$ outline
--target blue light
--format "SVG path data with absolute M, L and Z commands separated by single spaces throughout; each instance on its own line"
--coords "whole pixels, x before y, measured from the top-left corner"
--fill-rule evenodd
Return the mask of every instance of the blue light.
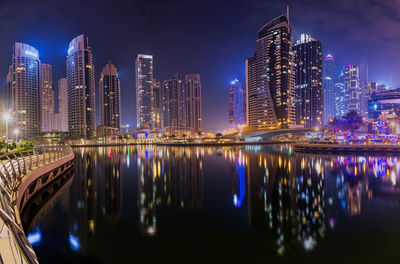
M 70 233 L 69 236 L 69 242 L 72 250 L 77 251 L 79 250 L 80 246 L 79 239 Z
M 41 231 L 36 231 L 34 232 L 33 232 L 29 234 L 28 234 L 27 238 L 31 245 L 33 245 L 37 244 L 41 241 L 42 237 L 41 233 L 39 232 Z
M 74 46 L 72 45 L 71 45 L 68 50 L 68 55 L 70 55 L 70 53 L 74 50 Z
M 25 55 L 33 57 L 37 59 L 38 59 L 39 56 L 37 52 L 32 51 L 28 50 L 25 50 Z

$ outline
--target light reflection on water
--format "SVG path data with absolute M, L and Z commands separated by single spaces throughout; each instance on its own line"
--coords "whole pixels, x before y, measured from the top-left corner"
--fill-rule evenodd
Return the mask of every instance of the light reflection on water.
M 213 235 L 213 225 L 218 226 L 218 222 L 208 215 L 224 220 L 228 216 L 240 219 L 246 216 L 248 225 L 227 227 L 230 233 L 245 229 L 256 240 L 260 240 L 260 235 L 254 235 L 254 229 L 266 238 L 263 246 L 269 253 L 263 259 L 295 254 L 311 253 L 325 241 L 329 241 L 327 233 L 335 233 L 338 225 L 344 224 L 358 217 L 367 217 L 369 201 L 381 199 L 399 208 L 398 190 L 400 162 L 397 157 L 337 156 L 296 154 L 290 145 L 252 146 L 241 147 L 206 148 L 200 147 L 165 147 L 147 146 L 84 148 L 76 151 L 75 178 L 71 187 L 52 209 L 47 210 L 35 227 L 36 233 L 40 228 L 43 240 L 35 246 L 39 259 L 50 260 L 57 251 L 77 254 L 70 262 L 82 261 L 82 257 L 108 262 L 105 244 L 114 244 L 120 251 L 130 251 L 124 233 L 145 249 L 159 246 L 154 239 L 149 242 L 146 238 L 159 239 L 167 243 L 192 232 L 194 241 L 183 241 L 181 246 L 190 248 L 189 244 L 202 239 L 197 229 L 204 230 L 204 236 Z M 51 252 L 44 245 L 46 236 L 57 242 Z M 208 251 L 215 253 L 204 242 L 201 249 L 206 256 Z M 127 258 L 122 254 L 111 259 L 121 263 Z M 61 234 L 49 234 L 56 228 L 66 231 Z M 119 228 L 126 221 L 130 222 L 129 227 Z M 171 259 L 176 259 L 175 252 L 170 252 Z M 182 217 L 183 225 L 173 224 L 175 220 L 180 223 Z M 65 248 L 66 239 L 69 245 L 69 252 Z M 229 204 L 223 198 L 230 195 Z M 217 213 L 211 209 L 216 207 L 220 209 Z M 250 246 L 245 252 L 252 253 Z

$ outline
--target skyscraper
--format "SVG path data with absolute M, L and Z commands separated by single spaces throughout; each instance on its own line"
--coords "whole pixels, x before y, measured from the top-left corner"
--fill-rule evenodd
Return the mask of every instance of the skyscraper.
M 229 127 L 235 129 L 246 124 L 246 100 L 245 91 L 243 88 L 242 83 L 235 79 L 231 83 L 228 94 L 228 101 L 229 123 Z
M 262 27 L 258 33 L 259 36 L 256 42 L 256 51 L 254 57 L 247 60 L 247 65 L 246 74 L 253 74 L 255 69 L 255 76 L 246 76 L 248 93 L 248 126 L 259 129 L 276 128 L 286 128 L 295 123 L 295 114 L 294 63 L 294 55 L 292 51 L 292 44 L 291 29 L 289 21 L 288 11 L 286 15 L 284 14 L 274 19 Z
M 319 126 L 323 124 L 324 112 L 324 99 L 322 85 L 322 46 L 320 41 L 306 34 L 302 34 L 300 40 L 298 40 L 294 46 L 296 67 L 295 72 L 296 76 L 295 80 L 296 98 L 296 123 L 309 127 Z
M 144 128 L 146 125 L 152 128 L 152 107 L 153 93 L 152 89 L 153 83 L 153 56 L 151 55 L 138 54 L 137 58 L 135 62 L 136 86 L 136 98 L 137 120 L 137 128 Z
M 40 78 L 39 80 L 40 63 L 38 51 L 32 46 L 22 43 L 16 42 L 13 51 L 12 63 L 9 68 L 9 72 L 7 76 L 7 106 L 13 115 L 12 117 L 14 121 L 12 122 L 19 131 L 20 138 L 28 139 L 36 135 L 40 129 L 39 96 Z
M 338 82 L 334 84 L 334 101 L 333 99 L 334 105 L 334 117 L 341 117 L 345 115 L 347 111 L 346 112 L 345 93 L 345 86 L 343 82 Z
M 41 128 L 41 132 L 49 132 L 53 130 L 54 108 L 55 105 L 54 100 L 55 100 L 54 95 L 54 91 L 52 85 L 52 65 L 41 63 L 40 80 L 40 112 Z
M 335 117 L 335 82 L 336 78 L 335 67 L 335 62 L 334 57 L 330 54 L 329 54 L 324 58 L 323 71 L 323 80 L 324 102 L 324 123 L 328 122 L 331 118 Z
M 201 87 L 200 74 L 187 74 L 185 77 L 185 100 L 186 118 L 186 122 L 187 127 L 191 128 L 193 132 L 202 132 L 202 117 L 201 94 Z
M 152 122 L 153 126 L 151 130 L 159 132 L 160 131 L 162 126 L 161 113 L 161 86 L 160 82 L 153 79 L 153 86 L 152 105 Z
M 59 123 L 60 131 L 67 132 L 68 130 L 68 98 L 67 79 L 65 78 L 60 78 L 58 81 L 58 86 L 59 106 Z
M 368 101 L 370 97 L 370 94 L 368 90 L 368 81 L 369 83 L 368 76 L 368 66 L 367 61 L 363 57 L 360 62 L 359 71 L 360 85 L 361 91 L 360 100 L 361 100 L 360 104 L 361 110 L 360 108 L 361 114 L 362 116 L 366 118 L 368 117 Z
M 345 95 L 344 99 L 346 108 L 345 111 L 346 113 L 353 110 L 361 114 L 361 91 L 359 75 L 359 70 L 358 66 L 349 64 L 345 66 L 344 71 L 344 77 Z
M 113 65 L 111 61 L 109 61 L 103 68 L 100 79 L 99 86 L 100 109 L 101 125 L 115 128 L 120 129 L 121 112 L 120 97 L 120 81 L 118 75 L 117 68 Z
M 66 70 L 68 97 L 68 129 L 71 136 L 81 137 L 88 139 L 95 137 L 95 94 L 94 71 L 92 52 L 88 42 L 88 38 L 82 34 L 73 39 L 69 44 L 68 54 L 66 64 Z
M 182 133 L 193 132 L 187 128 L 186 122 L 185 99 L 185 85 L 180 74 L 176 73 L 170 78 L 164 81 L 161 88 L 162 104 L 163 132 L 169 134 L 178 133 Z

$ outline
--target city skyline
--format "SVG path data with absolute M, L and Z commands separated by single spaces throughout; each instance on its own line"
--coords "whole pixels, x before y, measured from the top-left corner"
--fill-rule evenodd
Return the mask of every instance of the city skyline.
M 227 108 L 227 102 L 218 103 L 216 98 L 225 96 L 227 87 L 234 78 L 244 80 L 244 59 L 252 55 L 253 49 L 252 44 L 256 35 L 255 29 L 282 12 L 286 3 L 271 2 L 268 8 L 260 2 L 227 4 L 217 3 L 214 11 L 208 11 L 210 20 L 204 25 L 195 21 L 202 13 L 186 4 L 181 7 L 185 12 L 185 18 L 193 17 L 188 25 L 181 25 L 173 19 L 174 11 L 165 22 L 159 25 L 160 29 L 154 27 L 157 25 L 147 19 L 136 26 L 134 22 L 144 16 L 133 10 L 133 4 L 121 3 L 114 4 L 109 8 L 131 11 L 139 18 L 128 18 L 125 14 L 115 22 L 120 25 L 126 23 L 133 25 L 129 37 L 118 28 L 111 38 L 104 41 L 98 31 L 99 25 L 108 27 L 90 14 L 86 17 L 82 16 L 72 23 L 65 23 L 75 16 L 74 12 L 84 12 L 80 9 L 72 11 L 72 4 L 62 4 L 58 6 L 48 3 L 44 6 L 54 10 L 59 17 L 52 15 L 47 19 L 52 23 L 45 23 L 36 5 L 43 1 L 32 1 L 36 4 L 26 3 L 30 13 L 14 14 L 9 21 L 21 20 L 30 23 L 25 29 L 19 22 L 12 26 L 14 32 L 7 31 L 8 38 L 0 46 L 0 56 L 7 58 L 11 53 L 11 47 L 15 41 L 20 41 L 31 45 L 38 49 L 42 59 L 53 66 L 53 80 L 63 78 L 65 65 L 64 60 L 70 39 L 82 32 L 89 37 L 95 54 L 96 81 L 99 77 L 101 67 L 110 59 L 117 65 L 121 75 L 122 99 L 122 112 L 134 113 L 132 118 L 123 117 L 122 123 L 135 124 L 135 110 L 127 100 L 135 83 L 132 74 L 132 65 L 137 53 L 147 53 L 155 55 L 155 77 L 160 80 L 175 72 L 197 72 L 202 76 L 203 98 L 211 98 L 204 102 L 203 111 L 204 129 L 222 129 L 228 126 L 228 118 L 223 110 Z M 326 8 L 320 8 L 322 4 L 317 3 L 313 6 L 300 1 L 295 3 L 289 1 L 291 8 L 291 24 L 293 25 L 294 39 L 298 39 L 301 33 L 306 32 L 320 40 L 324 45 L 324 55 L 329 52 L 336 58 L 338 70 L 347 63 L 357 64 L 363 56 L 370 64 L 370 78 L 380 83 L 389 81 L 391 71 L 395 88 L 398 83 L 394 61 L 390 60 L 385 47 L 394 45 L 393 37 L 387 36 L 387 30 L 376 30 L 378 26 L 383 24 L 390 28 L 391 19 L 383 20 L 378 17 L 366 24 L 367 29 L 351 19 L 344 19 L 352 14 L 359 14 L 361 20 L 365 21 L 365 15 L 358 13 L 356 9 L 368 4 L 357 2 L 339 15 L 341 19 L 333 25 L 327 25 L 334 17 L 331 13 L 339 7 L 331 8 L 333 3 L 329 1 L 325 3 Z M 186 39 L 179 38 L 179 44 L 175 40 L 166 46 L 161 40 L 167 34 L 159 32 L 172 26 L 173 36 L 188 34 Z M 212 42 L 208 48 L 202 47 L 207 41 L 203 38 L 205 28 L 211 30 Z M 151 22 L 145 29 L 154 29 L 155 37 L 144 34 L 144 30 L 138 30 L 139 26 L 143 26 L 146 22 Z M 369 13 L 375 12 L 379 14 L 388 3 L 382 6 L 370 4 Z M 0 67 L 0 75 L 4 85 L 8 66 L 4 62 Z M 20 4 L 10 3 L 4 10 L 5 15 L 10 13 Z M 210 53 L 209 48 L 218 59 L 215 65 L 209 65 Z M 119 43 L 120 48 L 114 50 L 110 39 L 125 40 Z M 238 30 L 244 34 L 239 43 L 235 44 L 235 34 Z M 96 11 L 102 13 L 110 6 L 103 4 L 96 7 Z M 321 11 L 317 17 L 308 16 L 319 7 Z M 197 33 L 190 33 L 189 26 L 195 26 Z M 350 28 L 358 33 L 358 40 L 350 32 Z M 217 14 L 225 18 L 218 25 Z M 251 21 L 244 22 L 245 17 L 253 15 Z M 366 52 L 370 47 L 374 47 L 374 53 Z M 382 35 L 387 42 L 377 41 Z M 212 4 L 207 2 L 203 4 L 205 9 Z M 339 8 L 345 5 L 340 0 Z M 92 5 L 88 3 L 83 4 L 88 7 Z M 233 43 L 227 47 L 224 43 Z M 165 7 L 160 2 L 157 6 Z M 143 37 L 140 41 L 132 40 Z M 161 39 L 153 41 L 156 36 Z M 174 8 L 165 6 L 169 10 Z M 210 28 L 210 24 L 217 25 Z M 228 24 L 236 25 L 227 27 Z M 22 19 L 22 15 L 27 17 Z

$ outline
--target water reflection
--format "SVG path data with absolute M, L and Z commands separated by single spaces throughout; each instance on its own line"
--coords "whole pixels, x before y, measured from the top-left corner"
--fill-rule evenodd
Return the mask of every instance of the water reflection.
M 211 148 L 194 147 L 190 148 L 147 146 L 88 148 L 76 149 L 75 176 L 70 189 L 60 200 L 61 216 L 53 215 L 55 228 L 61 228 L 65 219 L 68 231 L 62 234 L 62 238 L 71 250 L 85 256 L 97 256 L 105 245 L 115 245 L 113 249 L 122 254 L 127 251 L 132 240 L 138 245 L 148 245 L 157 247 L 157 238 L 164 242 L 187 233 L 193 234 L 193 243 L 201 240 L 198 231 L 219 230 L 230 228 L 226 233 L 233 234 L 240 228 L 246 228 L 246 234 L 253 234 L 255 229 L 264 238 L 263 247 L 269 255 L 272 248 L 275 256 L 284 256 L 306 252 L 313 252 L 329 238 L 329 232 L 337 232 L 341 223 L 346 224 L 351 219 L 362 218 L 369 212 L 371 199 L 381 199 L 391 202 L 399 202 L 400 160 L 396 157 L 340 156 L 295 154 L 291 145 L 284 145 Z M 172 225 L 178 216 L 185 221 L 196 222 L 192 226 Z M 44 235 L 40 238 L 45 241 L 47 227 L 36 226 Z M 243 217 L 245 222 L 244 227 L 235 220 Z M 197 245 L 208 251 L 206 242 Z
M 157 209 L 161 207 L 178 208 L 182 209 L 189 208 L 201 209 L 203 197 L 203 188 L 202 161 L 204 152 L 199 149 L 181 148 L 165 148 L 142 146 L 137 147 L 138 187 L 138 200 L 140 229 L 144 235 L 154 236 L 157 232 Z
M 398 186 L 400 162 L 397 157 L 356 157 L 301 155 L 293 153 L 291 145 L 271 146 L 266 153 L 260 146 L 249 146 L 244 149 L 240 148 L 224 148 L 224 156 L 230 163 L 230 170 L 232 178 L 233 200 L 235 206 L 240 206 L 245 196 L 244 191 L 247 190 L 249 213 L 249 222 L 257 228 L 270 231 L 273 237 L 275 252 L 279 255 L 290 253 L 298 244 L 306 251 L 313 250 L 326 235 L 326 224 L 333 230 L 340 216 L 353 217 L 360 214 L 367 209 L 368 204 L 367 200 L 377 195 L 397 199 L 395 195 L 398 191 Z M 245 180 L 247 188 L 242 186 Z

